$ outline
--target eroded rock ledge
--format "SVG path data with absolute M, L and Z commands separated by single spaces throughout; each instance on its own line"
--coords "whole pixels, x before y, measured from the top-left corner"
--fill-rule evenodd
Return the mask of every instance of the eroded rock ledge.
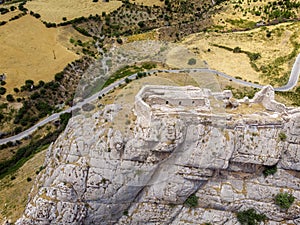
M 32 191 L 23 217 L 18 220 L 17 224 L 161 224 L 199 224 L 203 223 L 222 224 L 238 224 L 235 213 L 240 210 L 253 208 L 269 217 L 268 224 L 300 224 L 300 109 L 287 107 L 275 101 L 273 88 L 268 86 L 256 94 L 253 99 L 234 100 L 230 91 L 213 94 L 210 90 L 191 87 L 177 87 L 145 86 L 136 97 L 134 108 L 136 119 L 129 133 L 122 133 L 108 125 L 118 113 L 122 106 L 110 105 L 97 112 L 90 118 L 80 115 L 72 118 L 68 127 L 55 143 L 49 147 L 45 164 L 47 169 L 39 177 Z M 286 191 L 291 193 L 297 198 L 289 210 L 283 211 L 274 204 L 274 196 L 281 191 Z M 199 198 L 198 207 L 191 209 L 182 204 L 194 192 Z M 265 177 L 261 174 L 265 166 L 277 165 L 278 169 L 276 174 Z

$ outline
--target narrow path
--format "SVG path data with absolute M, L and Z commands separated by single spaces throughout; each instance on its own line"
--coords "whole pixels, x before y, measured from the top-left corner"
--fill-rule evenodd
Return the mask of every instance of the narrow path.
M 0 140 L 0 145 L 10 142 L 14 142 L 20 140 L 29 136 L 40 127 L 52 121 L 59 119 L 60 115 L 65 113 L 72 112 L 73 110 L 81 108 L 84 104 L 89 103 L 96 100 L 100 96 L 107 94 L 107 93 L 120 85 L 125 83 L 125 78 L 123 78 L 106 87 L 100 91 L 78 103 L 74 106 L 61 112 L 53 114 L 45 119 L 41 121 L 32 127 L 16 135 L 6 138 Z M 187 72 L 204 72 L 209 73 L 223 77 L 229 80 L 242 85 L 245 86 L 262 89 L 260 88 L 264 87 L 261 85 L 237 79 L 231 76 L 219 71 L 206 68 L 187 68 L 183 69 L 161 70 L 151 70 L 146 73 L 151 74 L 162 72 L 176 73 Z M 300 71 L 300 53 L 297 57 L 292 69 L 289 80 L 287 84 L 281 87 L 274 88 L 274 90 L 282 92 L 290 90 L 297 85 L 299 77 Z M 136 78 L 137 73 L 133 74 L 126 78 L 128 78 L 132 80 Z

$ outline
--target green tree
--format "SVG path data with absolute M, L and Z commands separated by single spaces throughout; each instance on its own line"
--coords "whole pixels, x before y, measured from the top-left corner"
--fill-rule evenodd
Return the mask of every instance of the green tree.
M 15 100 L 13 96 L 14 95 L 9 94 L 6 96 L 6 100 L 10 102 L 13 102 Z
M 0 87 L 0 95 L 4 95 L 6 92 L 6 88 L 2 87 Z

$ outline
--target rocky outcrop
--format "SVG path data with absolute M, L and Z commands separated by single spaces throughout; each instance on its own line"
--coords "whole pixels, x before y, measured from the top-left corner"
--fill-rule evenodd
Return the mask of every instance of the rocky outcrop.
M 80 115 L 72 118 L 67 128 L 54 144 L 49 147 L 45 163 L 46 167 L 45 172 L 40 175 L 32 191 L 23 217 L 18 220 L 17 224 L 167 224 L 238 224 L 235 213 L 240 210 L 254 208 L 268 217 L 269 224 L 300 224 L 300 210 L 300 112 L 286 107 L 274 101 L 272 90 L 268 87 L 257 94 L 255 98 L 246 102 L 232 100 L 229 92 L 217 93 L 193 88 L 193 94 L 184 96 L 189 100 L 182 104 L 182 96 L 170 102 L 170 95 L 166 95 L 170 104 L 165 104 L 163 92 L 156 96 L 158 86 L 151 88 L 151 95 L 144 95 L 145 88 L 138 95 L 134 110 L 137 118 L 133 127 L 126 133 L 122 133 L 110 125 L 123 106 L 110 105 L 90 116 Z M 297 198 L 289 210 L 283 211 L 274 204 L 274 195 L 283 191 L 290 192 Z M 277 164 L 278 172 L 267 177 L 262 176 L 263 167 Z M 198 206 L 191 209 L 183 203 L 193 194 L 199 197 Z M 192 105 L 195 98 L 204 99 L 203 105 Z M 233 108 L 228 108 L 230 100 L 235 103 Z M 184 89 L 169 88 L 178 93 Z M 148 114 L 141 114 L 145 109 Z M 168 91 L 168 87 L 163 87 L 164 90 Z M 244 111 L 248 108 L 250 113 Z

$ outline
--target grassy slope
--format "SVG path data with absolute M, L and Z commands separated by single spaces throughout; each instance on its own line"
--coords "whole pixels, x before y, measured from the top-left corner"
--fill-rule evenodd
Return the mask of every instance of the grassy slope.
M 271 83 L 275 85 L 281 85 L 280 81 L 286 82 L 282 78 L 276 82 L 275 78 L 280 78 L 281 76 L 288 77 L 296 55 L 292 55 L 295 48 L 295 43 L 300 41 L 299 39 L 300 31 L 299 32 L 300 24 L 298 23 L 286 23 L 274 26 L 258 28 L 250 31 L 229 33 L 219 33 L 209 32 L 192 35 L 186 38 L 183 43 L 193 50 L 202 58 L 206 60 L 211 68 L 223 71 L 233 76 L 239 76 L 246 80 L 254 82 L 258 82 L 263 84 L 267 84 Z M 213 45 L 219 45 L 228 47 L 232 49 L 239 46 L 242 50 L 254 53 L 259 53 L 262 57 L 252 62 L 256 65 L 256 69 L 252 66 L 249 57 L 244 53 L 234 53 L 230 51 Z M 267 33 L 271 33 L 271 37 L 267 37 Z M 268 67 L 268 72 L 264 69 Z
M 24 209 L 26 204 L 28 195 L 30 191 L 36 176 L 36 173 L 43 164 L 44 159 L 46 150 L 42 152 L 38 153 L 35 157 L 31 159 L 20 168 L 13 176 L 17 177 L 13 180 L 11 180 L 11 176 L 8 176 L 0 180 L 0 221 L 1 225 L 6 219 L 11 219 L 13 222 L 22 215 Z M 28 183 L 27 179 L 29 177 L 33 180 Z

